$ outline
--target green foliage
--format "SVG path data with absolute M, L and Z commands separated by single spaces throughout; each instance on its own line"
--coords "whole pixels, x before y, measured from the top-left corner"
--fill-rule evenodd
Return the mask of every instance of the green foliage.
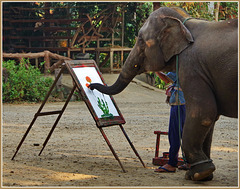
M 160 89 L 161 89 L 165 90 L 166 88 L 166 83 L 162 80 L 153 72 L 149 72 L 149 75 L 154 78 L 155 81 L 154 86 Z
M 36 102 L 42 101 L 44 98 L 49 88 L 53 82 L 52 78 L 43 77 L 41 73 L 38 69 L 33 66 L 29 64 L 29 60 L 24 59 L 20 64 L 15 64 L 17 63 L 13 60 L 5 61 L 3 63 L 3 67 L 7 69 L 8 74 L 8 78 L 7 81 L 2 83 L 3 84 L 2 93 L 3 102 L 25 101 Z M 29 65 L 27 69 L 25 65 Z
M 166 83 L 162 80 L 155 74 L 154 73 L 155 82 L 155 86 L 160 89 L 166 89 Z
M 209 20 L 213 20 L 214 18 L 213 13 L 209 8 L 210 2 L 165 2 L 164 5 L 168 7 L 177 6 L 175 7 L 180 7 L 185 10 L 188 14 L 195 18 L 203 18 Z
M 214 20 L 215 16 L 216 6 L 216 2 L 214 3 L 214 7 L 211 8 L 210 3 L 211 2 L 164 2 L 160 5 L 170 7 L 175 6 L 183 8 L 188 14 L 195 18 L 201 18 L 209 20 Z M 219 13 L 219 20 L 225 20 L 231 18 L 237 18 L 238 16 L 238 2 L 220 2 Z
M 127 3 L 127 5 L 125 8 L 125 37 L 124 42 L 125 46 L 132 47 L 133 47 L 136 41 L 136 37 L 138 34 L 138 32 L 142 26 L 153 10 L 153 6 L 152 2 L 129 2 L 131 3 Z
M 238 16 L 238 2 L 222 2 L 220 3 L 219 12 L 219 19 L 223 20 L 227 19 L 231 19 L 239 17 Z

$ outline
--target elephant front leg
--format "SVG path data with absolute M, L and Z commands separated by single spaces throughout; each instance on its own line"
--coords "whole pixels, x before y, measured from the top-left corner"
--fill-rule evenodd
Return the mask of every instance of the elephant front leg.
M 216 118 L 216 108 L 215 103 L 211 103 L 205 106 L 199 104 L 197 105 L 195 104 L 187 109 L 187 115 L 184 127 L 183 136 L 183 149 L 186 156 L 187 160 L 191 165 L 190 170 L 186 174 L 186 179 L 199 180 L 210 180 L 213 178 L 213 174 L 212 174 L 215 169 L 215 167 L 210 158 L 210 151 L 212 139 L 213 130 Z
M 211 146 L 212 142 L 212 138 L 215 124 L 215 122 L 219 119 L 219 115 L 218 115 L 213 123 L 213 125 L 211 126 L 209 131 L 204 141 L 203 146 L 203 150 L 205 154 L 206 154 L 209 159 L 210 159 Z
M 212 126 L 211 126 L 209 131 L 204 141 L 203 146 L 203 151 L 209 159 L 211 159 L 210 154 L 211 156 L 210 152 L 211 154 L 211 149 L 212 139 L 213 133 L 215 122 L 214 122 Z

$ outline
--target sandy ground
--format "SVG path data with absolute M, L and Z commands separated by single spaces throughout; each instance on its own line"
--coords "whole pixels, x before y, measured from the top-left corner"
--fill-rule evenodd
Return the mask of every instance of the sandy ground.
M 213 180 L 208 182 L 195 182 L 184 179 L 185 171 L 179 170 L 175 173 L 155 173 L 153 169 L 158 168 L 151 163 L 155 153 L 155 146 L 156 136 L 153 132 L 156 130 L 167 131 L 168 127 L 169 111 L 169 107 L 165 102 L 165 96 L 162 91 L 149 89 L 136 82 L 132 82 L 120 95 L 113 96 L 127 123 L 124 126 L 125 130 L 142 158 L 147 167 L 143 168 L 118 126 L 114 126 L 106 128 L 104 130 L 127 172 L 123 173 L 121 168 L 109 149 L 100 132 L 92 118 L 84 102 L 70 102 L 64 114 L 41 156 L 38 156 L 40 149 L 57 116 L 51 116 L 39 117 L 33 127 L 14 160 L 11 160 L 18 144 L 38 109 L 41 104 L 3 104 L 3 111 L 2 144 L 2 186 L 9 186 L 13 187 L 24 186 L 59 186 L 63 187 L 72 186 L 81 187 L 88 186 L 107 186 L 105 187 L 124 186 L 128 187 L 137 186 L 153 187 L 170 186 L 190 187 L 221 186 L 238 186 L 238 120 L 224 117 L 220 118 L 215 127 L 212 149 L 212 158 L 216 167 Z M 44 111 L 61 109 L 63 102 L 48 103 Z M 167 151 L 169 147 L 167 136 L 162 136 L 160 148 L 160 153 Z M 117 75 L 109 75 L 104 75 L 107 84 L 111 84 L 116 79 Z

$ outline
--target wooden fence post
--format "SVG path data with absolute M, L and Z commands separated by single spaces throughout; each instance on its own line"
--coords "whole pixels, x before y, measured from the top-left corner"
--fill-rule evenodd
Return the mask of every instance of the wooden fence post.
M 49 51 L 44 51 L 45 55 L 44 56 L 45 65 L 44 63 L 44 73 L 47 74 L 50 67 L 50 60 Z

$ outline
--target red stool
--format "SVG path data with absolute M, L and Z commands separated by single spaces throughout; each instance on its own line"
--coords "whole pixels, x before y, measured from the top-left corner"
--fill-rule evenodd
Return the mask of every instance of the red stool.
M 161 166 L 166 164 L 167 162 L 168 164 L 169 157 L 169 153 L 167 152 L 163 152 L 163 156 L 161 157 L 159 157 L 159 153 L 160 139 L 160 135 L 168 135 L 168 132 L 154 131 L 154 135 L 155 134 L 157 135 L 156 142 L 155 156 L 152 161 L 153 166 L 154 165 Z M 184 164 L 184 162 L 182 158 L 178 158 L 178 166 Z

